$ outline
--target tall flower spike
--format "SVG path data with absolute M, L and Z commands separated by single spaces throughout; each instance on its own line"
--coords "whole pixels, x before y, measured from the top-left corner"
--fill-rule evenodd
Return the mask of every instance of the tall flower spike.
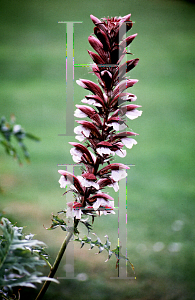
M 91 95 L 86 95 L 82 102 L 88 105 L 76 105 L 75 117 L 85 120 L 77 120 L 78 125 L 74 130 L 77 139 L 84 144 L 73 142 L 69 143 L 74 147 L 69 151 L 73 157 L 74 162 L 82 164 L 82 175 L 76 176 L 66 171 L 58 170 L 61 175 L 59 182 L 61 188 L 66 188 L 67 184 L 74 193 L 75 198 L 73 202 L 68 203 L 67 215 L 79 220 L 83 214 L 98 215 L 102 215 L 102 209 L 105 208 L 104 215 L 109 212 L 114 213 L 114 199 L 103 191 L 107 187 L 112 187 L 117 192 L 119 188 L 118 182 L 127 176 L 126 170 L 130 168 L 125 165 L 120 163 L 111 163 L 115 154 L 121 157 L 125 157 L 126 153 L 125 146 L 129 149 L 138 143 L 134 138 L 137 134 L 130 131 L 124 131 L 127 127 L 126 118 L 132 120 L 142 115 L 138 105 L 128 103 L 134 101 L 138 98 L 133 94 L 126 92 L 126 90 L 136 84 L 138 80 L 126 78 L 126 74 L 138 64 L 139 58 L 128 60 L 125 64 L 122 60 L 126 53 L 126 47 L 130 45 L 138 34 L 134 34 L 120 40 L 121 36 L 120 30 L 122 26 L 126 26 L 126 31 L 130 30 L 133 24 L 130 19 L 131 15 L 129 14 L 123 17 L 103 18 L 101 20 L 91 14 L 91 19 L 95 25 L 94 30 L 94 35 L 90 35 L 88 39 L 89 43 L 95 52 L 87 50 L 93 61 L 92 70 L 98 79 L 98 83 L 84 79 L 77 80 L 77 84 L 85 89 L 90 91 Z

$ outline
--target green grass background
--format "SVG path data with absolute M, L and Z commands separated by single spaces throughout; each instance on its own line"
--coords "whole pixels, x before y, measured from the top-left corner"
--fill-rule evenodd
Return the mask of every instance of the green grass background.
M 88 277 L 87 281 L 69 280 L 61 280 L 61 285 L 52 284 L 44 299 L 103 299 L 134 299 L 191 300 L 195 299 L 194 281 L 195 275 L 195 230 L 194 221 L 195 203 L 194 199 L 195 193 L 194 119 L 195 113 L 194 99 L 195 95 L 194 81 L 195 51 L 195 5 L 185 1 L 148 0 L 94 1 L 58 1 L 39 1 L 2 1 L 2 8 L 0 12 L 0 61 L 1 65 L 0 114 L 9 119 L 10 114 L 14 113 L 18 121 L 25 129 L 41 138 L 40 144 L 30 141 L 26 142 L 31 154 L 31 165 L 25 163 L 20 167 L 0 149 L 0 174 L 1 186 L 4 192 L 0 196 L 1 200 L 0 205 L 6 215 L 20 226 L 27 226 L 25 232 L 36 233 L 36 238 L 45 241 L 49 248 L 48 250 L 53 260 L 64 237 L 60 230 L 49 232 L 44 229 L 42 225 L 49 226 L 51 214 L 65 208 L 65 199 L 59 186 L 58 164 L 72 163 L 69 141 L 74 141 L 74 137 L 61 137 L 57 134 L 65 133 L 66 129 L 65 33 L 65 25 L 56 23 L 60 21 L 84 21 L 75 25 L 75 64 L 86 64 L 92 62 L 86 50 L 90 48 L 87 38 L 93 31 L 93 24 L 88 15 L 93 14 L 99 18 L 109 16 L 121 16 L 131 13 L 135 23 L 130 33 L 139 33 L 131 47 L 134 57 L 140 58 L 139 64 L 131 73 L 131 77 L 140 81 L 130 90 L 138 96 L 137 104 L 142 105 L 143 113 L 142 117 L 129 122 L 129 127 L 139 134 L 137 138 L 138 144 L 129 150 L 126 158 L 118 161 L 128 164 L 135 164 L 128 173 L 128 255 L 135 267 L 137 280 L 111 280 L 110 277 L 117 276 L 114 257 L 105 264 L 106 254 L 95 255 L 95 250 L 89 251 L 87 245 L 81 250 L 75 243 L 75 274 L 86 273 Z M 102 238 L 108 233 L 114 248 L 117 240 L 117 215 L 98 218 L 94 225 L 94 230 Z M 75 72 L 75 79 L 82 78 L 95 79 L 87 68 L 76 67 Z M 75 103 L 79 103 L 87 92 L 75 84 L 74 89 Z M 22 291 L 22 299 L 34 299 L 38 290 Z M 65 276 L 64 259 L 57 276 Z M 161 242 L 164 247 L 161 251 L 154 251 L 157 242 Z M 183 225 L 177 230 L 173 230 L 177 220 Z M 174 242 L 179 247 L 177 252 L 171 251 Z M 129 267 L 127 276 L 134 276 Z

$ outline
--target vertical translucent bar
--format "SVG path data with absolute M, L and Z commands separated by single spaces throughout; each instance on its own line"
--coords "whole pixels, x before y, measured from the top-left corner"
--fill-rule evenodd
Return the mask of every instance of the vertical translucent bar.
M 123 178 L 123 179 L 119 181 L 119 185 L 118 206 L 118 248 L 121 247 L 121 248 L 118 254 L 119 254 L 118 272 L 118 276 L 116 277 L 112 277 L 109 279 L 136 279 L 136 277 L 128 277 L 127 274 L 127 262 L 128 261 L 123 258 L 119 258 L 121 254 L 127 257 L 128 257 L 127 252 L 127 182 L 126 178 Z
M 73 279 L 74 277 L 74 244 L 73 239 L 74 241 L 74 234 L 73 236 L 67 247 L 65 255 L 66 259 L 66 269 L 65 267 L 66 275 L 66 279 Z M 66 196 L 66 203 L 71 202 L 73 201 L 72 196 L 73 198 L 72 193 L 67 193 Z M 74 166 L 72 165 L 67 165 L 67 171 L 73 174 L 74 170 Z M 68 225 L 73 228 L 74 224 L 74 220 L 70 218 L 69 217 L 68 223 L 69 221 Z
M 57 279 L 76 279 L 74 272 L 74 234 L 68 245 L 65 254 L 65 261 L 66 259 L 65 268 L 66 276 L 64 277 L 60 277 Z M 76 167 L 80 167 L 80 165 L 78 164 L 58 164 L 58 166 L 65 166 L 67 171 L 73 174 L 74 174 L 74 168 Z M 72 193 L 66 193 L 66 203 L 71 202 L 73 202 L 73 197 Z M 68 226 L 71 228 L 75 227 L 74 226 L 74 220 L 70 218 L 69 217 L 68 223 L 69 221 Z
M 58 135 L 65 136 L 73 136 L 74 134 L 74 82 L 74 24 L 77 23 L 81 23 L 83 22 L 72 21 L 74 22 L 68 21 L 60 21 L 57 23 L 65 23 L 66 25 L 66 134 L 60 134 Z
M 64 277 L 60 277 L 57 279 L 75 279 L 74 274 L 74 234 L 67 247 L 65 254 L 65 261 L 66 259 L 65 268 L 66 276 Z M 60 164 L 57 166 L 66 166 L 66 170 L 71 173 L 74 174 L 74 166 L 76 165 L 66 164 Z M 73 193 L 66 193 L 66 203 L 71 202 L 73 201 L 72 194 Z M 73 229 L 74 225 L 74 220 L 70 218 L 68 220 L 68 226 Z
M 119 182 L 119 243 L 121 247 L 122 245 L 122 250 L 126 252 L 126 178 L 125 178 L 120 181 Z M 124 259 L 120 259 L 118 266 L 119 270 L 118 271 L 118 277 L 123 278 L 127 277 L 127 273 L 126 262 Z M 119 41 L 122 41 L 123 38 L 126 38 L 126 25 L 127 24 L 123 23 L 119 30 Z M 126 61 L 126 55 L 120 63 L 121 64 L 125 63 Z M 119 75 L 118 79 L 120 84 L 123 79 Z M 118 104 L 120 105 L 122 101 L 119 97 Z M 119 132 L 121 129 L 119 124 L 119 126 Z M 120 58 L 120 54 L 119 52 L 119 56 Z M 121 92 L 120 89 L 119 92 Z M 120 66 L 119 69 L 120 71 Z
M 119 209 L 118 214 L 118 247 L 122 246 L 122 251 L 125 256 L 127 257 L 127 200 L 127 187 L 126 178 L 125 178 L 119 181 L 119 198 L 118 205 Z M 118 265 L 118 277 L 113 277 L 110 279 L 135 279 L 135 277 L 127 277 L 127 263 L 125 259 L 120 259 Z M 126 38 L 126 23 L 123 23 L 119 29 L 119 41 L 121 41 Z M 126 70 L 127 68 L 127 55 L 125 54 L 120 64 L 121 65 L 125 63 L 126 63 Z M 124 80 L 120 74 L 120 67 L 119 65 L 119 70 L 118 83 L 119 83 Z M 123 102 L 119 97 L 118 102 L 119 107 Z M 118 58 L 120 58 L 121 52 L 120 46 L 119 48 L 120 54 L 119 52 Z M 119 130 L 125 131 L 125 130 L 121 128 L 123 127 L 119 125 Z M 118 93 L 122 92 L 122 88 L 120 91 L 120 86 Z
M 126 234 L 126 178 L 120 180 L 119 185 L 119 246 L 122 246 L 122 250 L 124 255 L 126 255 L 126 245 L 127 241 Z M 127 277 L 127 273 L 126 260 L 124 259 L 120 259 L 119 264 L 119 277 L 121 278 L 125 278 Z
M 66 31 L 67 35 L 66 46 L 67 47 L 66 51 L 67 55 L 66 60 L 66 79 L 67 77 L 66 84 L 66 92 L 67 96 L 66 103 L 66 134 L 67 136 L 71 136 L 75 133 L 73 132 L 74 128 L 74 116 L 73 118 L 74 112 L 74 99 L 73 78 L 73 62 L 74 42 L 73 38 L 74 28 L 74 22 L 70 22 L 66 24 Z
M 123 23 L 120 28 L 119 31 L 119 41 L 123 41 L 121 40 L 126 38 L 126 23 Z M 125 54 L 121 62 L 120 63 L 121 66 L 122 64 L 127 62 L 127 55 Z M 119 74 L 118 81 L 119 83 L 124 80 L 122 77 L 122 75 L 120 76 Z M 118 101 L 118 105 L 121 105 L 123 102 L 124 101 L 119 98 Z M 123 130 L 124 132 L 125 130 L 121 128 L 123 127 L 119 125 L 119 131 Z M 120 59 L 120 55 L 123 53 L 119 53 L 119 57 Z M 119 87 L 119 92 L 122 92 L 122 89 L 121 91 Z M 119 67 L 119 72 L 120 70 L 120 65 Z M 126 67 L 125 67 L 126 69 L 128 68 Z M 120 47 L 119 50 L 120 52 Z

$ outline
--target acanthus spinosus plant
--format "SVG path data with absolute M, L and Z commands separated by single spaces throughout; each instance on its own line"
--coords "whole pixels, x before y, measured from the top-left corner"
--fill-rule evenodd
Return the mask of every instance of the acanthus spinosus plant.
M 81 170 L 81 175 L 77 176 L 65 170 L 58 171 L 61 175 L 59 182 L 61 188 L 70 187 L 64 194 L 68 192 L 72 192 L 75 200 L 67 203 L 67 208 L 64 212 L 66 217 L 74 220 L 74 225 L 72 229 L 67 225 L 65 221 L 57 216 L 53 216 L 51 227 L 48 229 L 54 229 L 59 226 L 64 230 L 69 232 L 63 243 L 48 277 L 53 278 L 64 252 L 73 234 L 77 235 L 76 241 L 80 241 L 82 246 L 86 243 L 90 244 L 92 249 L 96 245 L 99 249 L 99 254 L 105 248 L 108 252 L 108 260 L 114 252 L 118 262 L 121 257 L 128 259 L 120 253 L 118 248 L 111 251 L 108 236 L 105 244 L 103 245 L 98 237 L 93 243 L 89 236 L 82 239 L 78 236 L 78 225 L 81 221 L 87 228 L 89 232 L 92 228 L 89 222 L 82 217 L 86 215 L 92 216 L 92 224 L 96 215 L 98 215 L 114 213 L 114 200 L 109 194 L 104 191 L 106 187 L 113 188 L 116 193 L 119 189 L 118 182 L 127 176 L 126 170 L 130 168 L 122 163 L 113 162 L 115 156 L 126 157 L 126 152 L 125 147 L 130 149 L 138 143 L 134 138 L 137 134 L 128 130 L 128 126 L 126 122 L 127 118 L 132 120 L 142 115 L 142 111 L 138 110 L 140 106 L 130 103 L 136 100 L 136 95 L 125 91 L 139 80 L 126 78 L 126 74 L 134 68 L 140 59 L 134 59 L 122 62 L 127 53 L 126 49 L 135 38 L 136 34 L 123 38 L 124 34 L 132 28 L 133 23 L 130 19 L 130 14 L 123 17 L 105 18 L 101 20 L 92 15 L 90 17 L 95 25 L 94 30 L 94 35 L 90 35 L 88 39 L 90 44 L 96 52 L 88 51 L 88 52 L 94 63 L 92 66 L 92 72 L 98 77 L 98 84 L 91 81 L 83 79 L 77 80 L 77 84 L 91 92 L 82 101 L 85 105 L 76 105 L 75 117 L 83 120 L 75 121 L 79 124 L 74 130 L 76 138 L 79 142 L 69 142 L 73 146 L 70 151 L 74 162 L 82 165 Z M 49 281 L 46 281 L 36 299 L 42 299 L 49 285 Z
M 81 101 L 87 105 L 76 105 L 76 110 L 74 116 L 86 120 L 77 120 L 78 125 L 74 130 L 77 140 L 81 143 L 75 142 L 69 142 L 73 147 L 70 152 L 75 163 L 83 164 L 82 173 L 79 177 L 63 170 L 57 171 L 62 175 L 59 181 L 61 188 L 66 188 L 67 185 L 71 185 L 70 190 L 74 193 L 75 201 L 69 202 L 66 214 L 67 217 L 74 217 L 77 224 L 82 215 L 89 215 L 114 213 L 114 199 L 103 191 L 105 187 L 113 187 L 116 193 L 119 188 L 118 182 L 127 176 L 126 170 L 130 167 L 120 163 L 112 163 L 114 156 L 125 157 L 126 153 L 125 147 L 130 149 L 138 142 L 132 137 L 137 134 L 127 130 L 126 117 L 132 120 L 142 115 L 142 111 L 138 110 L 139 105 L 131 104 L 126 104 L 136 100 L 136 96 L 130 93 L 125 92 L 126 89 L 133 86 L 138 80 L 126 78 L 126 74 L 136 66 L 139 60 L 133 59 L 121 64 L 122 60 L 126 54 L 126 48 L 135 38 L 136 34 L 129 36 L 125 39 L 119 40 L 119 33 L 122 26 L 126 25 L 126 31 L 130 30 L 133 24 L 129 15 L 123 17 L 105 18 L 100 20 L 91 14 L 91 19 L 95 25 L 94 30 L 94 36 L 90 35 L 88 41 L 97 53 L 88 50 L 88 52 L 93 61 L 92 70 L 98 79 L 98 84 L 91 81 L 83 79 L 77 80 L 77 84 L 93 93 L 87 96 Z M 82 141 L 85 145 L 81 144 Z

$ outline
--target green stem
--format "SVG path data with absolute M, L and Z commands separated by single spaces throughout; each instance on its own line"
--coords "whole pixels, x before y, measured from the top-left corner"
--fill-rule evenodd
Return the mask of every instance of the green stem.
M 64 253 L 67 247 L 67 246 L 73 235 L 73 231 L 69 232 L 64 241 L 59 251 L 55 261 L 52 268 L 51 268 L 50 272 L 48 276 L 48 278 L 53 278 L 58 268 Z M 42 299 L 47 290 L 49 286 L 51 281 L 47 280 L 46 280 L 43 285 L 40 291 L 35 300 L 39 300 Z

